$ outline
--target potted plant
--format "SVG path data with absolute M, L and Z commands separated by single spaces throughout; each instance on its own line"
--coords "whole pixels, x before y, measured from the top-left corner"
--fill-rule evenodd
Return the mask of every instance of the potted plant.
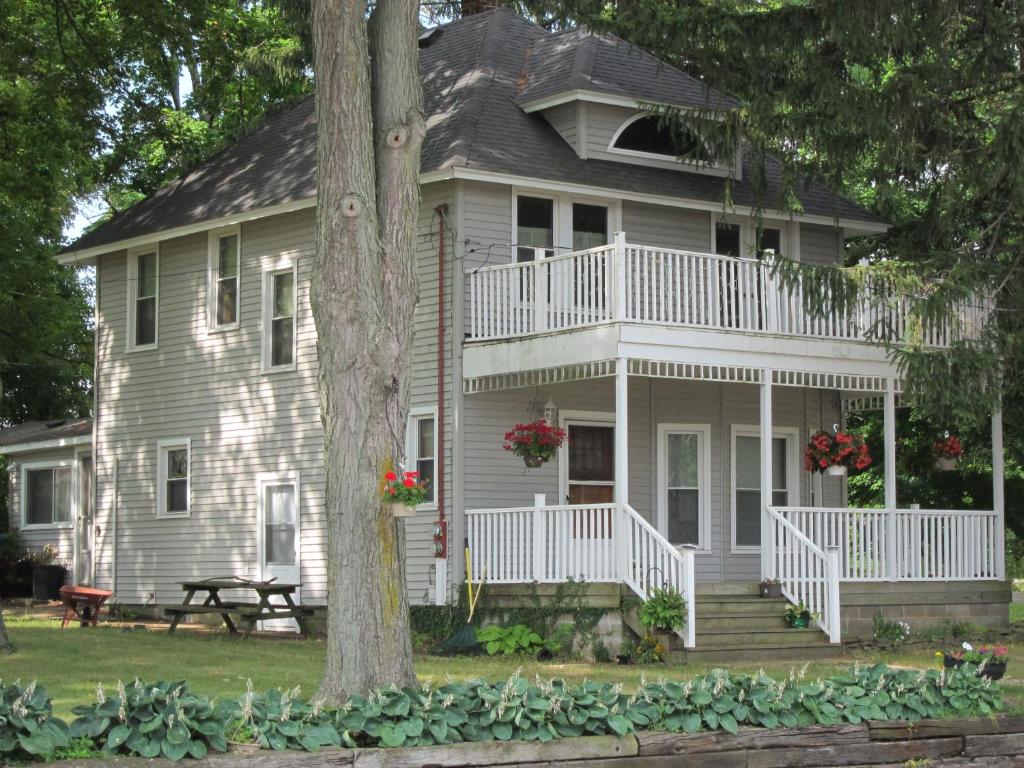
M 766 578 L 760 582 L 760 598 L 780 598 L 782 595 L 782 587 L 780 581 L 770 578 Z
M 391 513 L 396 517 L 410 517 L 414 515 L 417 507 L 425 501 L 427 494 L 427 485 L 418 479 L 418 473 L 411 471 L 406 471 L 400 476 L 393 471 L 387 471 L 383 478 L 382 501 L 389 506 Z
M 32 597 L 36 600 L 58 600 L 60 596 L 59 591 L 65 582 L 67 571 L 66 566 L 57 562 L 59 550 L 53 545 L 46 545 L 41 550 L 31 550 L 25 558 L 32 564 Z
M 639 619 L 641 624 L 656 632 L 667 633 L 682 629 L 686 625 L 687 608 L 682 595 L 677 589 L 671 586 L 667 586 L 663 588 L 652 588 L 648 598 L 640 608 Z
M 956 436 L 952 436 L 947 433 L 943 439 L 935 441 L 933 445 L 933 451 L 935 458 L 935 468 L 939 471 L 951 471 L 956 469 L 959 460 L 964 452 L 960 441 Z
M 514 428 L 504 435 L 504 449 L 522 457 L 527 468 L 537 468 L 554 457 L 558 449 L 564 444 L 567 434 L 565 429 L 549 424 L 544 418 L 527 424 L 516 424 Z
M 821 430 L 813 435 L 804 450 L 805 470 L 809 472 L 821 472 L 836 476 L 845 476 L 850 470 L 861 471 L 871 465 L 872 461 L 867 445 L 863 438 L 856 434 L 837 429 L 833 436 Z
M 788 625 L 793 628 L 808 628 L 813 615 L 802 600 L 796 605 L 789 604 L 784 612 L 784 617 Z
M 994 681 L 1002 678 L 1005 673 L 1008 662 L 1008 650 L 1007 646 L 979 647 L 976 651 L 969 642 L 964 642 L 959 650 L 952 652 L 938 651 L 936 655 L 942 657 L 944 669 L 958 668 L 966 664 L 972 664 L 978 668 L 978 676 L 988 678 Z

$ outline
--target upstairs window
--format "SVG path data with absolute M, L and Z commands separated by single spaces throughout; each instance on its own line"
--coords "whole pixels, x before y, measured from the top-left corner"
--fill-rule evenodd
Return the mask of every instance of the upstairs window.
M 130 252 L 128 258 L 128 350 L 155 348 L 157 341 L 159 279 L 159 251 L 155 248 Z
M 240 230 L 236 227 L 210 233 L 209 244 L 208 316 L 210 330 L 223 330 L 238 326 L 238 312 L 240 269 Z
M 715 243 L 714 250 L 715 254 L 724 256 L 737 257 L 741 256 L 741 229 L 740 225 L 733 224 L 722 222 L 717 222 L 715 226 Z
M 26 467 L 23 476 L 23 482 L 25 487 L 23 516 L 25 526 L 53 526 L 70 524 L 72 519 L 71 510 L 72 497 L 71 492 L 71 483 L 72 471 L 69 465 L 40 467 Z
M 608 225 L 608 210 L 607 206 L 582 203 L 572 203 L 572 220 L 573 224 L 572 237 L 573 241 L 572 246 L 574 251 L 585 250 L 600 247 L 608 244 L 609 240 Z
M 519 195 L 516 199 L 517 205 L 517 262 L 534 261 L 536 248 L 544 248 L 547 256 L 554 256 L 554 199 Z
M 658 116 L 641 115 L 626 123 L 620 130 L 612 142 L 612 149 L 620 151 L 660 157 L 679 158 L 692 161 L 708 162 L 712 159 L 705 145 L 693 132 L 681 127 L 677 130 L 663 123 Z
M 293 369 L 295 364 L 296 325 L 295 274 L 294 266 L 265 273 L 264 283 L 263 330 L 263 358 L 265 370 Z
M 763 228 L 758 231 L 758 254 L 763 255 L 768 254 L 781 255 L 782 251 L 782 231 L 778 228 Z

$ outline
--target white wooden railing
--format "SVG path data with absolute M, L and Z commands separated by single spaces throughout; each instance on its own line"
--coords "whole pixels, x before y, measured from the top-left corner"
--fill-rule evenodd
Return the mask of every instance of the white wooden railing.
M 670 585 L 679 590 L 688 603 L 688 622 L 680 634 L 688 648 L 695 646 L 695 589 L 693 551 L 679 551 L 628 505 L 621 509 L 615 504 L 547 506 L 544 494 L 537 494 L 531 507 L 466 510 L 467 535 L 474 578 L 494 584 L 563 582 L 571 578 L 584 581 L 624 583 L 645 600 L 651 586 Z
M 839 643 L 841 638 L 840 622 L 839 563 L 839 554 L 836 548 L 823 549 L 818 546 L 777 510 L 768 507 L 770 570 L 781 584 L 783 595 L 794 604 L 803 603 L 812 614 L 816 623 L 828 634 L 831 643 Z
M 997 515 L 993 511 L 779 507 L 774 510 L 791 523 L 820 549 L 838 548 L 840 579 L 844 581 L 926 580 L 969 580 L 998 578 L 997 553 Z
M 470 314 L 469 333 L 472 340 L 508 338 L 588 326 L 612 321 L 679 326 L 878 343 L 918 340 L 931 347 L 945 347 L 957 339 L 977 336 L 988 315 L 984 301 L 961 302 L 952 307 L 947 319 L 930 327 L 912 328 L 909 299 L 897 297 L 881 281 L 861 292 L 861 298 L 852 305 L 821 315 L 807 311 L 802 279 L 793 287 L 785 286 L 766 261 L 626 244 L 620 237 L 614 245 L 547 258 L 543 249 L 536 250 L 534 261 L 469 269 Z

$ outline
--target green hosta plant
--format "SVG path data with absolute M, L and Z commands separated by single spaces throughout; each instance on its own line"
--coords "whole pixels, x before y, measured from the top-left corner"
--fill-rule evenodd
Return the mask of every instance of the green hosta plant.
M 52 707 L 45 688 L 33 682 L 23 687 L 17 682 L 6 685 L 0 680 L 0 763 L 4 763 L 4 757 L 21 753 L 46 758 L 59 749 L 68 747 L 70 743 L 66 724 L 61 720 L 52 716 Z
M 483 628 L 477 632 L 477 640 L 484 644 L 489 655 L 512 655 L 520 653 L 536 653 L 543 646 L 544 642 L 541 636 L 525 625 L 520 624 L 507 627 L 492 625 Z
M 97 688 L 95 704 L 74 707 L 72 711 L 79 717 L 71 724 L 70 733 L 74 738 L 89 737 L 107 753 L 127 753 L 149 758 L 163 756 L 175 761 L 184 757 L 203 758 L 210 750 L 223 752 L 227 750 L 226 729 L 228 721 L 237 718 L 239 707 L 234 701 L 222 701 L 215 704 L 206 698 L 190 692 L 185 681 L 148 683 L 137 680 L 127 687 L 119 682 L 116 696 L 108 697 L 101 686 Z
M 685 626 L 687 617 L 687 608 L 682 595 L 678 590 L 671 586 L 661 588 L 652 588 L 649 597 L 640 608 L 639 619 L 644 626 L 661 631 L 672 631 L 681 629 Z
M 263 748 L 276 750 L 293 749 L 317 751 L 326 746 L 341 746 L 341 737 L 334 723 L 334 713 L 324 711 L 319 702 L 308 703 L 299 698 L 300 691 L 297 687 L 290 691 L 270 690 L 261 694 L 255 694 L 250 680 L 247 684 L 247 691 L 240 699 L 240 721 L 234 729 L 235 733 L 246 733 L 250 739 Z

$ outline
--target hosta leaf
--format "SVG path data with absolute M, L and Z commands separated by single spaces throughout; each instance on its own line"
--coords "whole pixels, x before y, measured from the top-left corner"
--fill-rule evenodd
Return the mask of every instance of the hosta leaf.
M 719 715 L 719 724 L 722 729 L 732 734 L 738 733 L 738 725 L 736 720 L 732 714 L 726 712 Z
M 177 761 L 183 758 L 188 752 L 188 741 L 182 742 L 173 742 L 165 737 L 160 744 L 160 751 L 164 756 L 173 761 Z
M 609 716 L 607 723 L 608 727 L 618 735 L 624 735 L 632 730 L 631 722 L 627 718 L 620 714 Z
M 108 734 L 106 739 L 105 746 L 108 750 L 114 750 L 124 744 L 133 731 L 128 725 L 120 724 L 111 729 Z
M 696 733 L 701 730 L 702 722 L 700 716 L 694 713 L 690 713 L 683 716 L 681 720 L 682 729 L 686 732 L 690 734 Z
M 34 755 L 45 756 L 50 754 L 54 749 L 53 741 L 45 734 L 41 732 L 37 732 L 33 734 L 18 734 L 18 742 L 24 751 Z
M 141 745 L 138 751 L 141 756 L 147 758 L 156 758 L 161 752 L 161 746 L 164 740 L 149 739 Z
M 719 715 L 712 709 L 708 709 L 704 711 L 703 716 L 704 721 L 710 729 L 714 730 L 719 727 Z
M 205 743 L 199 740 L 194 740 L 189 742 L 188 747 L 188 754 L 195 759 L 201 759 L 207 755 L 208 749 Z
M 512 724 L 508 723 L 499 722 L 494 724 L 492 731 L 494 737 L 499 740 L 506 741 L 512 739 L 513 729 Z

